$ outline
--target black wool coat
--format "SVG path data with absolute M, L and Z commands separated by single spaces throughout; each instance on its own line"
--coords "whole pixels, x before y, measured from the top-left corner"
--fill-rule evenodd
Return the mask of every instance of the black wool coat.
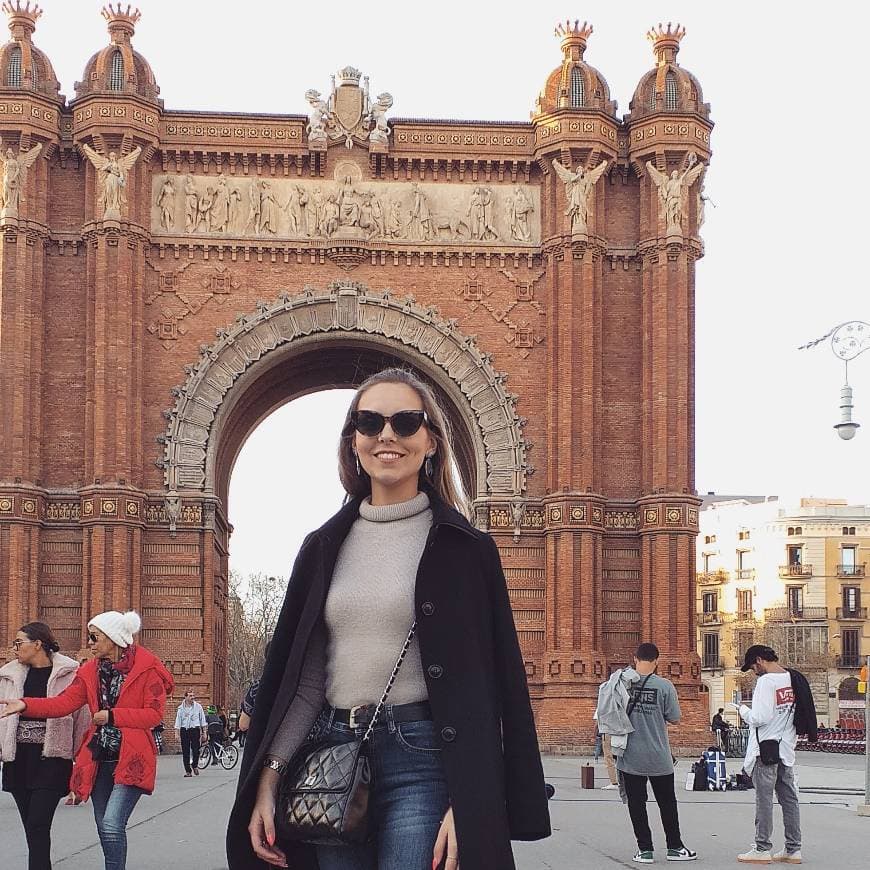
M 435 725 L 441 737 L 442 755 L 457 831 L 462 870 L 512 870 L 515 866 L 509 840 L 534 840 L 550 836 L 550 824 L 542 766 L 523 664 L 498 551 L 494 541 L 429 492 L 434 521 L 417 571 L 415 599 L 420 651 Z M 339 549 L 358 515 L 359 499 L 348 502 L 334 517 L 306 538 L 297 556 L 256 699 L 255 711 L 247 738 L 235 803 L 230 818 L 227 836 L 228 870 L 263 870 L 267 866 L 254 855 L 247 832 L 264 757 L 296 691 L 306 650 L 313 628 L 321 616 Z M 314 847 L 291 843 L 287 851 L 290 870 L 317 870 Z

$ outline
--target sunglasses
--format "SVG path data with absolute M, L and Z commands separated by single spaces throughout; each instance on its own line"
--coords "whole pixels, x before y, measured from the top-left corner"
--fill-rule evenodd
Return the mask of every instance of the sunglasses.
M 99 639 L 97 635 L 94 633 L 88 633 L 87 637 L 90 642 L 97 643 Z
M 390 416 L 386 416 L 377 412 L 364 410 L 356 410 L 351 413 L 350 420 L 351 427 L 364 436 L 371 437 L 379 435 L 383 430 L 388 421 L 393 431 L 397 437 L 409 437 L 414 435 L 425 422 L 429 426 L 429 419 L 427 413 L 422 410 L 407 410 L 398 412 Z
M 16 639 L 12 642 L 11 646 L 13 650 L 18 650 L 22 644 L 29 643 L 34 643 L 35 641 L 31 639 L 22 640 L 20 639 Z

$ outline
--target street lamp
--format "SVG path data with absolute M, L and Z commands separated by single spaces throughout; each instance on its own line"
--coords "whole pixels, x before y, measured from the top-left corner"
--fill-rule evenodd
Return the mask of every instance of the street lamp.
M 823 336 L 800 347 L 799 349 L 809 349 L 830 338 L 832 351 L 838 358 L 844 360 L 845 374 L 845 382 L 840 392 L 840 422 L 833 426 L 842 440 L 852 440 L 860 424 L 852 420 L 852 389 L 848 382 L 848 363 L 870 348 L 870 324 L 862 321 L 848 321 L 835 327 Z

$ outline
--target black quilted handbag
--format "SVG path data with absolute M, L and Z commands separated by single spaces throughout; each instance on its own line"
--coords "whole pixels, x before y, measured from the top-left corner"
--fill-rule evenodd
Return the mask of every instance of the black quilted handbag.
M 412 625 L 386 686 L 362 739 L 332 746 L 322 740 L 304 744 L 284 773 L 279 786 L 275 823 L 279 840 L 338 845 L 364 843 L 369 837 L 368 810 L 370 778 L 368 751 L 369 740 L 412 641 L 416 628 L 416 620 Z

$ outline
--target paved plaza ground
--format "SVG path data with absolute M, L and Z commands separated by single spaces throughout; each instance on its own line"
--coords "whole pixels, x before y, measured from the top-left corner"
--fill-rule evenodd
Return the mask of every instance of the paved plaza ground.
M 129 870 L 224 870 L 226 866 L 223 847 L 225 823 L 233 797 L 237 771 L 207 770 L 198 778 L 183 779 L 180 756 L 165 756 L 160 759 L 156 794 L 141 800 L 131 820 Z M 515 844 L 518 870 L 560 870 L 638 867 L 630 861 L 635 849 L 627 813 L 616 792 L 580 789 L 579 768 L 584 760 L 572 757 L 546 757 L 546 778 L 558 788 L 551 806 L 554 835 L 543 842 Z M 859 796 L 846 793 L 863 789 L 864 757 L 821 753 L 799 753 L 798 771 L 801 794 L 805 865 L 826 870 L 865 870 L 870 867 L 870 818 L 858 818 L 854 808 Z M 754 792 L 692 793 L 679 789 L 680 814 L 685 843 L 699 852 L 699 866 L 714 869 L 739 867 L 733 856 L 746 849 L 753 836 Z M 54 865 L 61 870 L 101 870 L 102 864 L 90 804 L 77 807 L 59 806 L 53 830 Z M 0 869 L 15 870 L 26 867 L 24 841 L 14 803 L 8 794 L 0 793 Z M 665 865 L 661 830 L 655 805 L 649 807 L 657 851 L 657 864 Z M 676 770 L 682 785 L 691 761 L 682 758 Z M 597 787 L 605 784 L 603 765 L 597 765 Z M 739 769 L 739 762 L 729 761 L 729 771 Z M 781 847 L 781 828 L 774 842 Z

